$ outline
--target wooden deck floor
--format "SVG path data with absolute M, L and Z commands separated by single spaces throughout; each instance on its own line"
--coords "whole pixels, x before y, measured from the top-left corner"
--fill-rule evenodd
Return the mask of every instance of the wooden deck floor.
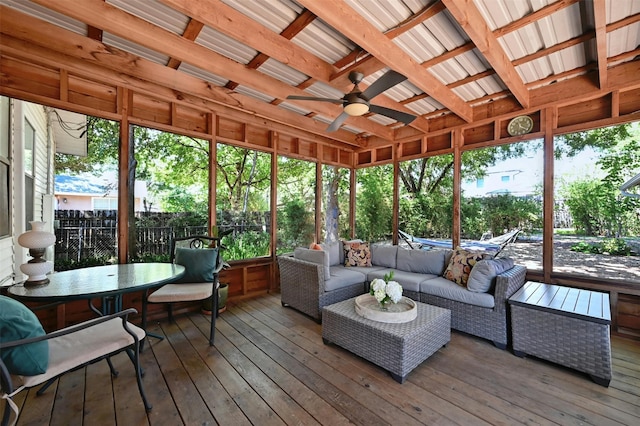
M 122 354 L 113 359 L 121 375 L 111 380 L 106 362 L 101 362 L 64 376 L 41 396 L 35 397 L 35 391 L 24 391 L 14 398 L 22 410 L 18 425 L 212 425 L 349 424 L 370 425 L 387 424 L 400 425 L 491 424 L 640 425 L 640 343 L 616 337 L 612 338 L 614 375 L 610 388 L 601 387 L 582 374 L 535 359 L 515 357 L 511 352 L 497 349 L 489 342 L 453 331 L 450 343 L 414 370 L 403 385 L 394 382 L 387 372 L 335 346 L 324 346 L 321 337 L 321 326 L 294 310 L 281 307 L 278 294 L 236 304 L 221 315 L 218 322 L 215 348 L 209 348 L 206 338 L 208 318 L 199 314 L 177 317 L 175 323 L 161 322 L 152 330 L 168 336 L 163 342 L 153 339 L 142 355 L 145 388 L 154 409 L 147 415 L 144 410 L 128 358 Z

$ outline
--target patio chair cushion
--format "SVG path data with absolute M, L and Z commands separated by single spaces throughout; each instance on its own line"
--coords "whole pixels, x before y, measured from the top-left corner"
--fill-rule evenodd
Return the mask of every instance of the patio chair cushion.
M 177 247 L 175 254 L 175 263 L 185 266 L 185 274 L 175 283 L 192 283 L 213 282 L 214 277 L 213 273 L 217 265 L 218 248 L 200 249 L 196 249 Z
M 498 275 L 514 266 L 514 261 L 510 258 L 500 258 L 496 259 L 487 259 L 478 261 L 471 270 L 467 284 L 467 290 L 474 292 L 485 293 L 490 291 L 497 275 Z
M 299 247 L 294 249 L 294 258 L 321 265 L 324 267 L 324 279 L 327 280 L 331 278 L 329 266 L 330 260 L 329 252 L 322 250 L 318 250 L 303 248 Z
M 0 342 L 4 343 L 34 337 L 45 336 L 45 331 L 34 313 L 20 302 L 5 296 L 0 296 Z M 49 348 L 47 340 L 1 350 L 1 357 L 9 372 L 16 375 L 34 375 L 46 372 L 49 362 Z
M 454 282 L 462 287 L 466 287 L 469 275 L 473 267 L 478 261 L 493 257 L 485 252 L 469 251 L 458 246 L 454 251 L 451 257 L 448 265 L 444 272 L 444 278 Z
M 345 261 L 344 265 L 347 267 L 352 266 L 371 266 L 371 254 L 370 247 L 368 242 L 344 242 L 344 251 Z

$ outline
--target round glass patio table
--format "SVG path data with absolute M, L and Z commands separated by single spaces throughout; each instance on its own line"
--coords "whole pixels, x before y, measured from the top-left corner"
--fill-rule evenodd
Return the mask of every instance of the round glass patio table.
M 184 266 L 170 263 L 131 263 L 90 267 L 53 273 L 48 276 L 50 282 L 44 285 L 36 286 L 25 286 L 22 282 L 8 288 L 8 293 L 17 298 L 31 301 L 48 302 L 67 302 L 73 300 L 103 298 L 103 309 L 97 313 L 105 314 L 122 310 L 122 295 L 126 293 L 146 290 L 174 281 L 182 276 L 185 271 Z M 112 303 L 105 304 L 105 299 Z M 96 310 L 90 303 L 91 310 Z

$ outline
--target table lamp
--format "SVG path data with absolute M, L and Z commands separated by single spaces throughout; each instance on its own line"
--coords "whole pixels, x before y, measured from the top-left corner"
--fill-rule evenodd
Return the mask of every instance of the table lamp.
M 20 270 L 29 277 L 24 284 L 26 286 L 32 286 L 48 284 L 49 280 L 45 275 L 53 270 L 53 263 L 43 258 L 47 247 L 51 246 L 56 242 L 56 238 L 54 234 L 43 230 L 47 222 L 31 221 L 31 230 L 21 234 L 18 238 L 18 244 L 23 247 L 29 249 L 29 253 L 32 259 L 20 266 Z

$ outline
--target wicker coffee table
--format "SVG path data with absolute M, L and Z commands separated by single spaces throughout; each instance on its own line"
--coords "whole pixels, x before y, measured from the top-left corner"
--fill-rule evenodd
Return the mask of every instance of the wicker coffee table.
M 451 314 L 450 310 L 417 302 L 417 318 L 407 323 L 388 323 L 369 320 L 357 314 L 355 310 L 355 297 L 323 308 L 322 335 L 325 344 L 335 344 L 389 371 L 394 379 L 400 383 L 404 382 L 409 372 L 450 341 L 450 326 Z
M 514 354 L 518 356 L 532 355 L 571 368 L 587 373 L 598 384 L 608 386 L 612 376 L 611 363 L 609 294 L 535 282 L 528 282 L 510 298 Z

